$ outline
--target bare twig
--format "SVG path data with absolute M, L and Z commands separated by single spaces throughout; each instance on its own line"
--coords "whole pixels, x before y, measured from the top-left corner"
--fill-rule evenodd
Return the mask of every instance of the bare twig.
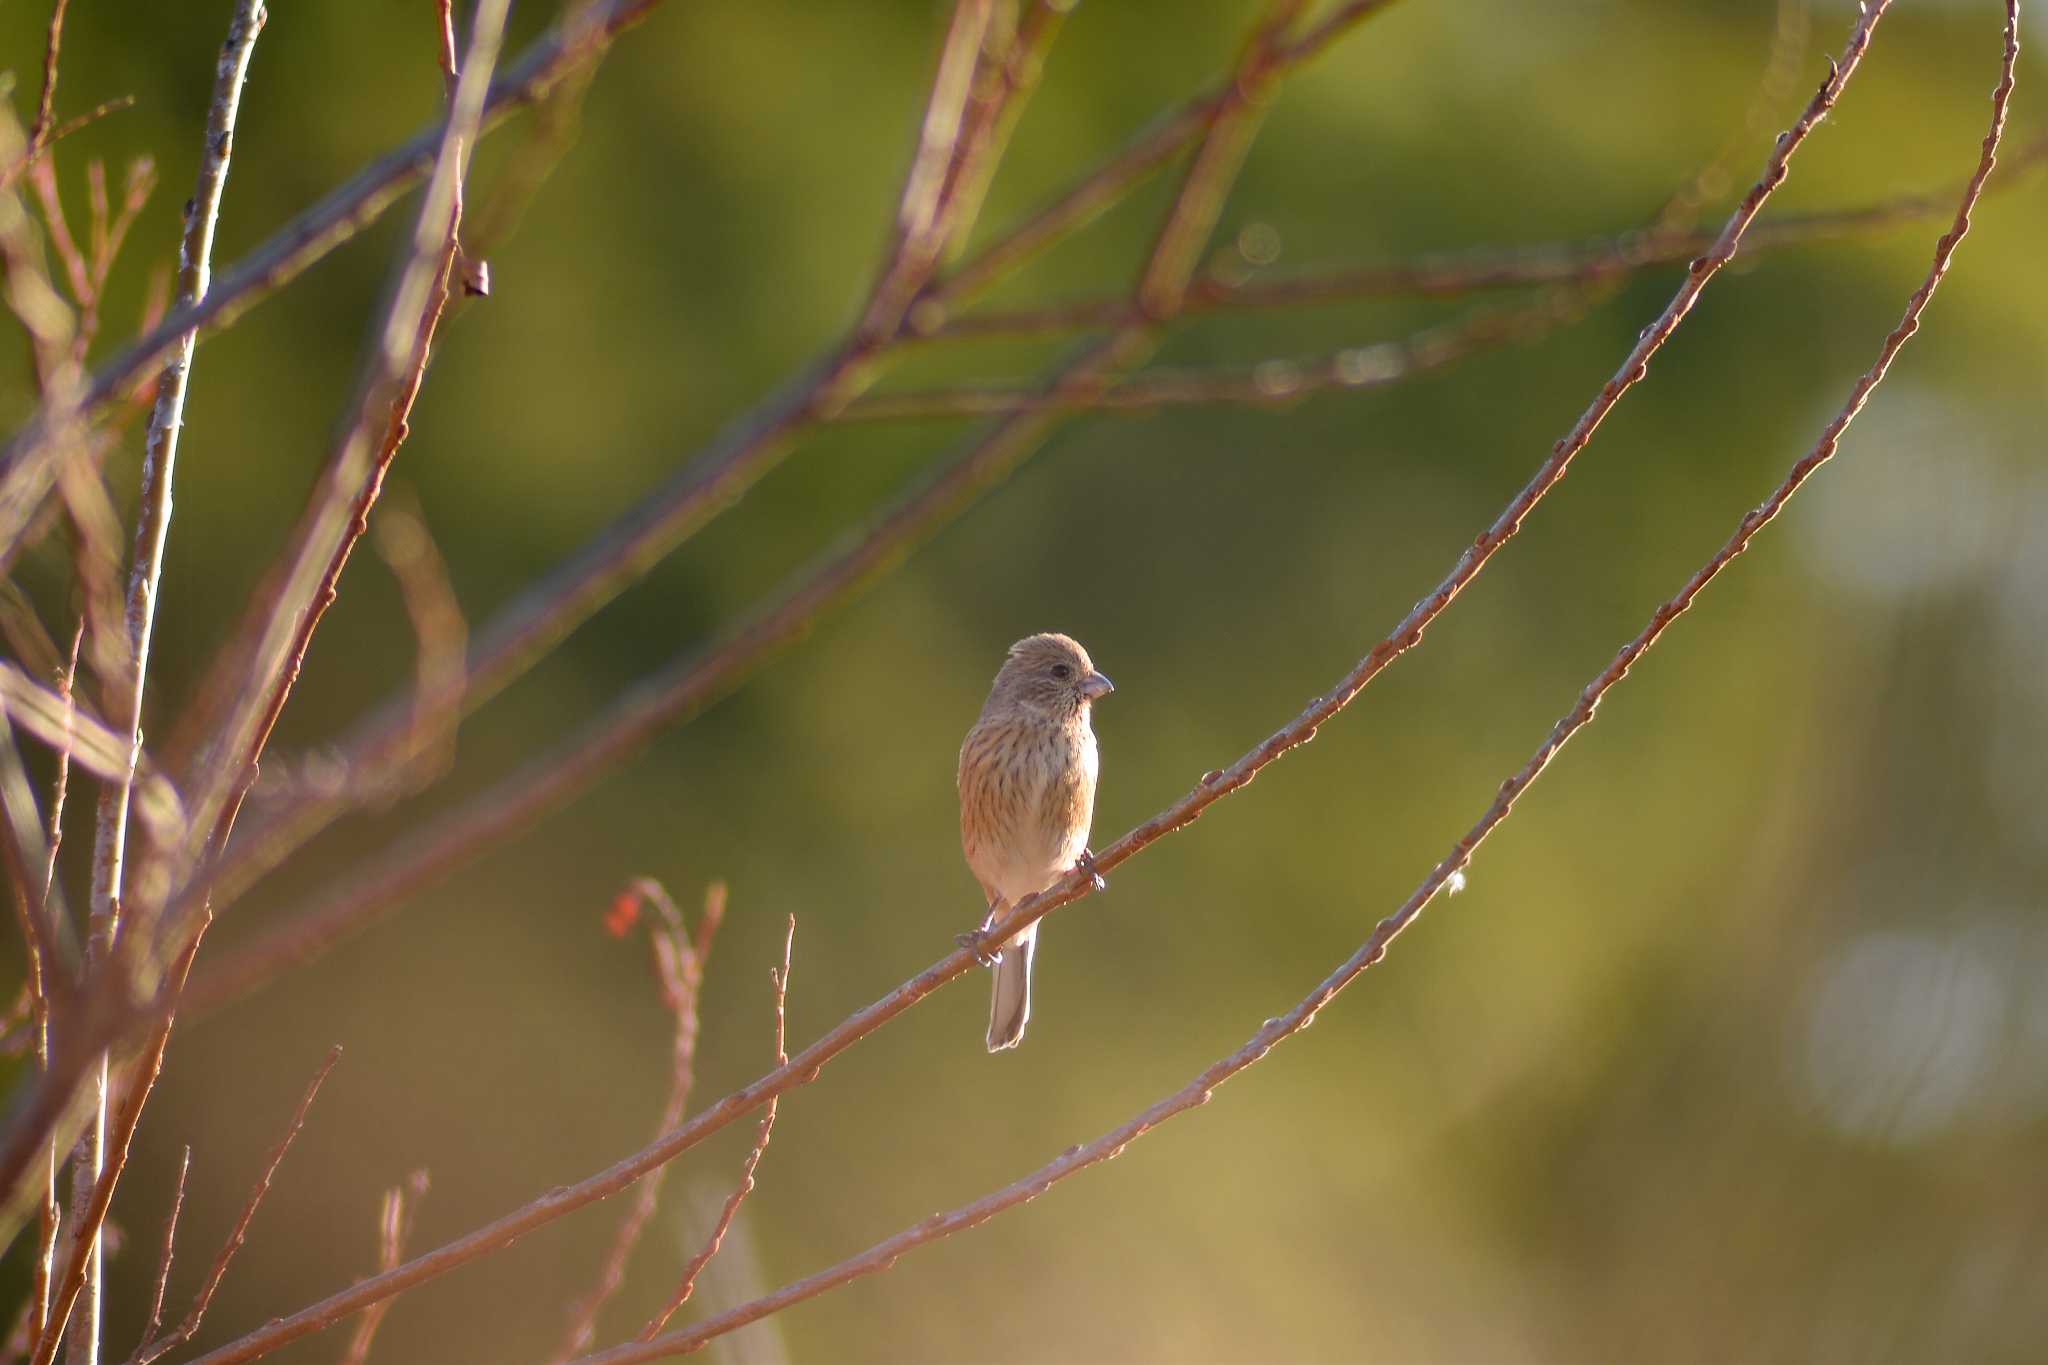
M 169 1277 L 173 1262 L 176 1231 L 184 1200 L 192 1149 L 187 1145 L 184 1149 L 174 1191 L 172 1203 L 166 1222 L 151 1307 L 137 1350 L 152 1341 L 160 1330 Z
M 963 116 L 995 11 L 993 0 L 957 0 L 943 45 L 916 147 L 907 171 L 891 245 L 884 258 L 889 263 L 877 280 L 854 342 L 857 347 L 871 348 L 884 342 L 899 326 L 914 294 L 928 279 L 945 245 L 948 225 L 942 214 L 948 179 L 963 132 Z
M 913 311 L 923 331 L 942 326 L 947 315 L 1017 270 L 1070 233 L 1094 219 L 1187 146 L 1205 138 L 1221 115 L 1240 101 L 1237 71 L 1229 79 L 1166 114 L 1048 205 L 999 238 L 924 292 Z M 1392 0 L 1345 0 L 1322 21 L 1295 38 L 1275 46 L 1271 59 L 1272 74 L 1277 77 L 1315 57 L 1358 24 L 1388 7 Z
M 424 1198 L 429 1186 L 427 1173 L 423 1170 L 412 1172 L 407 1185 L 386 1190 L 380 1209 L 378 1269 L 389 1270 L 401 1263 L 405 1245 L 409 1240 L 419 1201 Z M 364 1365 L 377 1332 L 390 1306 L 388 1300 L 367 1311 L 358 1321 L 339 1365 Z M 450 7 L 444 2 L 444 15 Z
M 663 921 L 650 932 L 650 949 L 664 1002 L 674 1018 L 670 1090 L 655 1129 L 657 1138 L 682 1123 L 694 1079 L 701 985 L 711 945 L 724 915 L 727 900 L 725 884 L 716 881 L 707 888 L 703 913 L 693 939 L 672 899 L 658 882 L 645 877 L 632 884 L 616 899 L 606 927 L 619 936 L 628 931 L 640 903 L 654 904 Z M 565 1360 L 588 1348 L 594 1339 L 598 1314 L 623 1285 L 626 1268 L 656 1210 L 666 1167 L 651 1172 L 635 1189 L 634 1199 L 619 1225 L 593 1288 L 575 1303 L 556 1359 Z
M 307 1116 L 320 1088 L 342 1054 L 338 1045 L 331 1047 L 309 1083 L 279 1143 L 272 1149 L 262 1172 L 231 1229 L 228 1238 L 213 1261 L 183 1320 L 168 1336 L 141 1345 L 126 1365 L 146 1365 L 193 1339 L 232 1260 L 245 1241 L 247 1232 L 287 1153 L 306 1123 Z
M 28 162 L 33 164 L 51 139 L 63 27 L 69 0 L 55 0 L 48 26 L 41 88 L 36 117 L 31 126 L 26 155 Z
M 698 1276 L 716 1255 L 745 1198 L 754 1188 L 756 1171 L 772 1135 L 778 1104 L 771 1098 L 759 1120 L 756 1138 L 743 1164 L 740 1180 L 725 1202 L 713 1229 L 700 1249 L 685 1266 L 677 1288 L 663 1307 L 651 1318 L 640 1334 L 640 1341 L 652 1340 L 681 1306 L 692 1296 Z M 785 1007 L 791 964 L 795 915 L 788 916 L 781 968 L 770 973 L 774 991 L 775 1055 L 776 1065 L 787 1065 Z
M 1486 813 L 1394 912 L 1379 922 L 1361 947 L 1288 1012 L 1267 1020 L 1243 1047 L 1207 1067 L 1188 1084 L 1093 1141 L 1073 1147 L 1029 1175 L 972 1203 L 932 1216 L 846 1260 L 697 1325 L 657 1339 L 586 1357 L 574 1365 L 625 1365 L 692 1352 L 713 1339 L 863 1276 L 886 1270 L 905 1252 L 981 1223 L 1040 1194 L 1059 1181 L 1120 1154 L 1131 1143 L 1174 1116 L 1207 1104 L 1220 1084 L 1265 1057 L 1276 1044 L 1304 1029 L 1337 993 L 1383 957 L 1389 945 L 1445 886 L 1454 884 L 1485 837 L 1511 812 L 1515 800 L 1533 783 L 1572 734 L 1592 720 L 1601 699 L 1656 642 L 1666 627 L 1688 608 L 1706 584 L 1739 555 L 1813 472 L 1833 455 L 1841 437 L 1904 344 L 1917 330 L 1921 313 L 1945 273 L 1993 166 L 2007 111 L 2017 56 L 2017 0 L 2007 0 L 2002 73 L 1992 98 L 1992 117 L 1977 167 L 1947 233 L 1937 243 L 1933 264 L 1908 303 L 1902 321 L 1885 339 L 1877 359 L 1816 443 L 1763 504 L 1746 515 L 1726 542 L 1587 686 L 1528 762 L 1504 783 Z
M 1574 292 L 1559 289 L 1522 308 L 1481 310 L 1466 318 L 1422 331 L 1402 341 L 1384 341 L 1344 348 L 1325 355 L 1301 358 L 1270 358 L 1252 366 L 1189 370 L 1147 370 L 1106 388 L 1050 393 L 1032 387 L 968 386 L 863 395 L 834 416 L 835 420 L 864 422 L 976 416 L 1018 411 L 1081 410 L 1140 412 L 1166 407 L 1210 404 L 1289 405 L 1321 392 L 1366 390 L 1390 386 L 1447 367 L 1491 346 L 1530 341 L 1583 316 L 1585 304 Z
M 1580 242 L 1477 248 L 1377 266 L 1304 268 L 1241 279 L 1210 275 L 1191 285 L 1182 308 L 1185 314 L 1276 309 L 1367 299 L 1411 297 L 1453 298 L 1476 292 L 1532 286 L 1606 283 L 1660 264 L 1689 260 L 1712 246 L 1718 229 L 1659 234 L 1647 229 Z M 1750 256 L 1883 232 L 1948 213 L 1958 187 L 1899 195 L 1856 208 L 1792 214 L 1755 224 L 1743 240 L 1744 255 Z M 1020 310 L 979 312 L 949 318 L 931 334 L 935 339 L 1055 333 L 1103 329 L 1130 323 L 1138 316 L 1125 295 L 1108 295 Z M 2048 137 L 2038 137 L 2005 157 L 2005 169 L 1993 191 L 2019 184 L 2019 175 L 2048 163 Z M 846 417 L 860 416 L 869 404 L 889 402 L 895 395 L 878 395 L 852 403 Z

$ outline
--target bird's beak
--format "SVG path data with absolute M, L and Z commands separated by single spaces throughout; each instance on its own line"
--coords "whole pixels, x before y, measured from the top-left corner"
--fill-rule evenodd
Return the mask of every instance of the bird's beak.
M 1090 671 L 1081 679 L 1080 690 L 1083 697 L 1091 701 L 1114 691 L 1114 685 L 1108 677 L 1098 671 Z

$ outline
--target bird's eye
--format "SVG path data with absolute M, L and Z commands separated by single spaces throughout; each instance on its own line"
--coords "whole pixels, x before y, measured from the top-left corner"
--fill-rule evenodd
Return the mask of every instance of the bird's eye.
M 1054 665 L 1051 670 L 1053 676 L 1058 679 L 1065 680 L 1072 676 L 1072 669 L 1068 664 L 1060 663 Z

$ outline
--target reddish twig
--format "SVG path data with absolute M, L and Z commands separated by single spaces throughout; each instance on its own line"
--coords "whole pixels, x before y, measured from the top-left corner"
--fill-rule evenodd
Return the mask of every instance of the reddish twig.
M 427 1173 L 423 1170 L 411 1173 L 406 1186 L 394 1187 L 385 1192 L 380 1209 L 378 1266 L 380 1270 L 390 1270 L 402 1262 L 405 1243 L 409 1240 L 418 1205 L 430 1188 Z M 364 1365 L 378 1330 L 390 1307 L 389 1301 L 372 1308 L 359 1319 L 339 1365 Z
M 166 1222 L 150 1312 L 137 1349 L 138 1355 L 143 1346 L 152 1341 L 160 1329 L 168 1282 L 173 1261 L 176 1231 L 184 1200 L 192 1148 L 188 1144 L 183 1151 L 170 1210 Z
M 683 1270 L 678 1287 L 664 1306 L 651 1318 L 638 1337 L 644 1342 L 655 1338 L 677 1310 L 692 1296 L 698 1275 L 717 1254 L 745 1198 L 754 1188 L 757 1168 L 771 1137 L 778 1106 L 771 1098 L 759 1121 L 756 1138 L 743 1164 L 741 1178 L 725 1202 L 711 1234 Z M 788 916 L 781 969 L 770 973 L 774 991 L 775 1057 L 777 1066 L 787 1065 L 785 1007 L 790 972 L 795 915 Z
M 320 1088 L 342 1054 L 340 1045 L 331 1047 L 305 1090 L 279 1143 L 274 1147 L 259 1178 L 243 1206 L 221 1250 L 214 1259 L 183 1321 L 168 1335 L 140 1346 L 126 1365 L 147 1365 L 193 1339 L 233 1258 L 244 1243 L 249 1228 L 288 1151 L 304 1127 L 309 1112 Z
M 907 170 L 886 267 L 879 275 L 855 335 L 856 348 L 876 348 L 897 330 L 916 291 L 928 281 L 946 242 L 948 224 L 942 213 L 945 192 L 963 134 L 966 108 L 994 14 L 994 0 L 957 0 L 940 55 L 916 146 Z
M 1510 248 L 1479 248 L 1379 266 L 1306 268 L 1243 279 L 1209 276 L 1190 286 L 1182 309 L 1187 314 L 1275 309 L 1367 299 L 1411 297 L 1453 298 L 1476 292 L 1532 286 L 1609 283 L 1656 265 L 1687 260 L 1710 248 L 1717 233 L 1697 230 L 1661 234 L 1645 229 L 1612 237 Z M 1742 242 L 1747 256 L 1885 231 L 1948 212 L 1956 191 L 1951 189 L 1900 195 L 1857 208 L 1788 215 L 1754 225 Z M 954 339 L 1105 329 L 1133 322 L 1137 316 L 1125 295 L 1111 295 L 1012 311 L 991 311 L 950 318 L 930 334 L 933 338 Z M 2048 137 L 2040 137 L 2008 156 L 1998 188 L 2014 186 L 2020 173 L 2048 163 Z M 870 403 L 887 402 L 892 395 L 857 400 L 845 415 L 857 418 Z
M 670 1090 L 655 1129 L 657 1138 L 682 1123 L 694 1081 L 701 987 L 710 948 L 725 912 L 727 897 L 724 882 L 713 882 L 707 889 L 703 913 L 693 939 L 672 899 L 658 881 L 642 877 L 617 897 L 605 927 L 623 937 L 642 903 L 655 905 L 663 921 L 651 930 L 649 945 L 664 1003 L 674 1018 Z M 557 1359 L 565 1360 L 588 1348 L 594 1339 L 598 1314 L 623 1285 L 626 1268 L 656 1210 L 666 1167 L 653 1171 L 636 1186 L 634 1199 L 619 1225 L 593 1288 L 573 1305 Z
M 887 1269 L 905 1252 L 978 1224 L 1040 1195 L 1060 1180 L 1117 1156 L 1131 1143 L 1173 1117 L 1206 1104 L 1220 1084 L 1262 1059 L 1275 1045 L 1305 1028 L 1335 995 L 1383 957 L 1390 944 L 1441 890 L 1455 885 L 1480 843 L 1511 811 L 1516 799 L 1533 783 L 1572 734 L 1591 721 L 1604 694 L 1618 682 L 1720 571 L 1739 556 L 1815 470 L 1833 455 L 1841 437 L 1904 344 L 1918 328 L 1920 315 L 1943 277 L 1994 164 L 2005 121 L 2017 56 L 2018 0 L 2007 0 L 2003 63 L 1979 162 L 1947 233 L 1937 243 L 1934 261 L 1878 355 L 1817 442 L 1764 502 L 1742 519 L 1735 532 L 1587 686 L 1528 762 L 1504 783 L 1486 813 L 1394 912 L 1378 923 L 1362 947 L 1287 1012 L 1266 1021 L 1243 1047 L 1207 1067 L 1188 1084 L 1093 1141 L 1073 1147 L 1029 1175 L 976 1201 L 931 1217 L 834 1266 L 667 1337 L 590 1356 L 574 1365 L 625 1365 L 692 1352 L 713 1339 L 852 1280 Z
M 959 417 L 1042 410 L 1136 412 L 1166 407 L 1210 404 L 1289 405 L 1321 392 L 1379 389 L 1448 367 L 1490 346 L 1531 341 L 1583 316 L 1586 303 L 1573 291 L 1554 290 L 1527 307 L 1481 311 L 1452 323 L 1427 329 L 1403 340 L 1347 347 L 1320 357 L 1266 359 L 1252 366 L 1189 370 L 1149 370 L 1102 389 L 1059 393 L 1009 386 L 968 386 L 864 395 L 835 415 L 835 420 L 864 422 Z
M 981 250 L 973 259 L 934 283 L 919 299 L 914 313 L 924 331 L 942 326 L 947 315 L 1025 265 L 1068 234 L 1091 221 L 1188 146 L 1204 138 L 1225 112 L 1240 102 L 1237 71 L 1230 78 L 1165 115 L 1053 201 Z M 1320 54 L 1359 23 L 1385 9 L 1392 0 L 1347 0 L 1296 39 L 1279 43 L 1271 53 L 1270 68 L 1275 77 L 1296 68 Z
M 63 27 L 69 0 L 55 0 L 47 29 L 41 88 L 36 115 L 31 126 L 26 153 L 28 163 L 33 164 L 51 139 Z

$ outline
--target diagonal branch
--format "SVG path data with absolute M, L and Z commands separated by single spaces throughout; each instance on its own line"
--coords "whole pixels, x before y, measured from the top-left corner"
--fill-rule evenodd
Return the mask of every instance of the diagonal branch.
M 1493 346 L 1532 341 L 1583 316 L 1586 303 L 1577 293 L 1558 288 L 1525 307 L 1481 310 L 1454 322 L 1420 331 L 1405 340 L 1376 342 L 1303 358 L 1270 358 L 1251 365 L 1178 370 L 1153 368 L 1099 390 L 1050 393 L 1034 388 L 1007 386 L 963 386 L 865 395 L 834 416 L 835 421 L 868 422 L 953 418 L 1023 411 L 1069 411 L 1146 412 L 1166 407 L 1218 404 L 1285 406 L 1322 392 L 1379 389 L 1440 370 Z

